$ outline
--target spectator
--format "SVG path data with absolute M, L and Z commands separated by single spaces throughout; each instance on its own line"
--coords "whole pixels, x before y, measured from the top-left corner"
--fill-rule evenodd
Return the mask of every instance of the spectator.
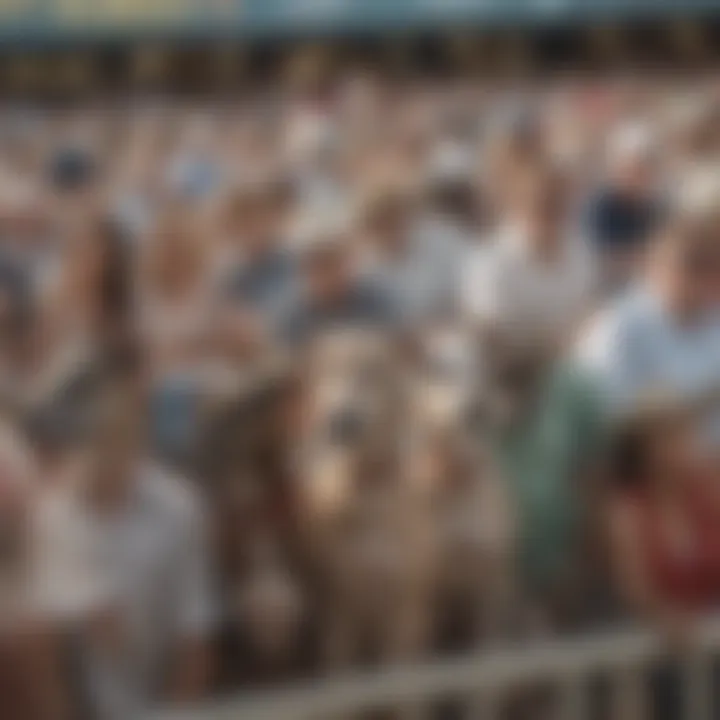
M 0 613 L 0 690 L 4 710 L 9 716 L 33 720 L 70 719 L 66 683 L 67 677 L 53 649 L 53 641 L 42 614 L 37 612 L 32 601 L 33 586 L 32 567 L 32 535 L 37 491 L 35 469 L 29 451 L 8 420 L 4 417 L 0 431 L 0 465 L 2 469 L 2 481 L 0 485 Z
M 176 211 L 161 219 L 150 242 L 142 248 L 144 265 L 141 280 L 143 298 L 141 324 L 145 338 L 152 337 L 150 358 L 153 381 L 151 409 L 153 438 L 156 450 L 164 460 L 186 468 L 196 456 L 203 390 L 200 366 L 204 356 L 202 349 L 209 338 L 208 321 L 211 316 L 211 290 L 209 286 L 207 249 L 203 246 L 198 232 L 186 214 Z
M 191 117 L 184 130 L 183 138 L 179 145 L 179 153 L 170 159 L 166 181 L 172 193 L 183 199 L 203 198 L 216 190 L 222 179 L 213 155 L 212 126 L 206 117 Z
M 52 284 L 38 297 L 43 347 L 46 356 L 52 357 L 56 350 L 61 351 L 78 345 L 109 344 L 120 340 L 130 332 L 135 310 L 133 306 L 134 258 L 130 247 L 116 225 L 104 216 L 88 212 L 73 228 L 74 232 L 66 247 L 61 265 Z
M 478 242 L 480 233 L 488 227 L 488 212 L 487 189 L 484 181 L 477 180 L 475 169 L 471 163 L 472 143 L 442 143 L 431 156 L 428 173 L 425 202 L 428 210 L 423 209 L 419 210 L 421 225 L 427 227 L 426 232 L 433 232 L 448 238 L 447 244 L 456 243 L 460 248 L 473 245 Z
M 521 358 L 508 358 L 491 378 L 505 396 L 505 414 L 497 419 L 496 444 L 501 469 L 509 487 L 510 496 L 517 513 L 518 553 L 518 569 L 521 597 L 534 623 L 540 618 L 544 631 L 582 621 L 582 613 L 590 609 L 587 600 L 589 578 L 582 565 L 593 553 L 593 525 L 592 506 L 596 491 L 598 469 L 604 446 L 605 427 L 597 391 L 580 370 L 560 360 L 549 366 L 529 363 Z
M 60 629 L 74 629 L 82 669 L 81 696 L 96 718 L 125 718 L 138 716 L 161 697 L 175 703 L 200 698 L 207 687 L 209 629 L 213 614 L 203 512 L 191 488 L 142 460 L 141 440 L 143 400 L 136 367 L 132 366 L 113 369 L 97 402 L 93 439 L 86 462 L 75 480 L 55 489 L 42 504 L 39 528 L 39 605 Z
M 299 251 L 301 255 L 300 279 L 297 299 L 285 309 L 279 327 L 281 338 L 292 343 L 305 342 L 325 330 L 346 326 L 352 327 L 389 328 L 395 319 L 396 309 L 385 290 L 374 277 L 363 272 L 359 264 L 353 231 L 346 218 L 327 218 L 325 222 L 316 223 L 301 235 Z
M 673 392 L 694 398 L 713 391 L 720 381 L 720 325 L 717 320 L 718 254 L 715 232 L 717 212 L 713 199 L 709 206 L 705 198 L 700 207 L 689 206 L 676 210 L 661 229 L 642 280 L 630 295 L 613 304 L 592 323 L 580 346 L 581 360 L 598 378 L 610 412 L 623 412 L 647 395 L 660 392 Z M 706 433 L 717 439 L 717 419 L 712 419 Z
M 144 250 L 142 283 L 143 299 L 142 331 L 152 338 L 156 353 L 153 369 L 162 374 L 192 363 L 197 356 L 197 349 L 209 310 L 210 294 L 207 278 L 206 250 L 189 218 L 178 212 L 174 212 L 159 222 L 152 240 Z
M 610 454 L 608 523 L 612 565 L 618 595 L 631 611 L 657 625 L 677 649 L 691 648 L 696 638 L 695 624 L 702 613 L 714 611 L 720 598 L 720 565 L 718 561 L 720 506 L 717 499 L 716 466 L 708 463 L 697 450 L 692 419 L 692 407 L 667 396 L 650 403 L 627 419 L 618 433 Z M 655 675 L 651 705 L 652 717 L 660 720 L 676 717 L 682 712 L 682 688 L 677 669 L 665 664 Z
M 691 410 L 675 400 L 658 398 L 653 406 L 650 402 L 625 421 L 615 440 L 610 457 L 610 537 L 613 560 L 620 591 L 637 611 L 662 624 L 671 636 L 681 639 L 682 634 L 690 632 L 694 614 L 711 609 L 720 598 L 720 572 L 716 549 L 720 541 L 714 470 L 698 454 L 692 431 Z
M 444 233 L 440 227 L 419 226 L 417 206 L 421 200 L 411 189 L 398 187 L 376 189 L 374 197 L 369 199 L 365 211 L 364 228 L 371 253 L 372 269 L 396 308 L 401 323 L 408 328 L 421 328 L 431 322 L 449 317 L 453 314 L 463 248 L 458 234 Z
M 228 267 L 221 269 L 228 274 L 223 283 L 224 292 L 245 309 L 254 312 L 267 324 L 271 324 L 292 291 L 296 278 L 295 262 L 287 248 L 287 202 L 285 186 L 277 180 L 251 181 L 241 187 L 231 196 L 227 212 L 228 231 L 234 246 Z
M 462 301 L 468 315 L 485 335 L 500 336 L 503 343 L 540 357 L 552 357 L 562 349 L 591 308 L 594 298 L 595 269 L 592 256 L 577 237 L 568 231 L 567 179 L 556 170 L 532 170 L 523 176 L 517 187 L 516 202 L 495 237 L 485 246 L 479 247 L 466 265 L 462 288 Z
M 591 197 L 585 221 L 585 228 L 591 242 L 602 260 L 601 276 L 604 289 L 611 291 L 623 288 L 632 279 L 647 243 L 655 231 L 661 214 L 662 206 L 657 185 L 658 177 L 658 153 L 651 130 L 643 125 L 633 124 L 618 128 L 611 137 L 607 151 L 608 175 L 603 186 Z

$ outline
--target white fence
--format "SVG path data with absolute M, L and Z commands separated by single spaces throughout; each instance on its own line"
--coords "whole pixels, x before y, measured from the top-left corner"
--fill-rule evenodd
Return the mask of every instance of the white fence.
M 614 632 L 537 644 L 531 647 L 487 650 L 475 656 L 411 667 L 386 668 L 374 674 L 330 679 L 310 685 L 243 697 L 187 711 L 160 714 L 154 720 L 345 720 L 357 712 L 374 709 L 416 707 L 446 697 L 462 699 L 466 720 L 496 720 L 498 703 L 520 687 L 541 683 L 557 690 L 552 718 L 559 720 L 584 720 L 591 717 L 588 681 L 601 674 L 610 682 L 610 717 L 614 720 L 640 720 L 647 715 L 647 669 L 668 653 L 668 644 L 650 631 L 624 630 Z M 682 720 L 709 720 L 713 717 L 712 698 L 712 661 L 715 653 L 720 654 L 720 618 L 712 618 L 699 625 L 692 645 L 678 657 L 682 684 Z

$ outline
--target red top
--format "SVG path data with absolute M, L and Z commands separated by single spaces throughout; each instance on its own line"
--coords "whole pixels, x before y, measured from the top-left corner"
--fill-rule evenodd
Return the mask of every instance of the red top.
M 720 601 L 720 496 L 709 484 L 706 478 L 687 480 L 682 493 L 677 497 L 678 512 L 683 514 L 684 529 L 680 537 L 674 539 L 670 530 L 665 527 L 659 509 L 646 493 L 634 493 L 628 497 L 635 511 L 645 564 L 653 587 L 665 599 L 691 609 L 708 609 Z
M 16 642 L 0 637 L 0 706 L 2 710 L 2 717 L 20 720 L 33 720 L 45 717 L 45 713 L 41 711 L 43 702 L 36 686 L 32 666 L 27 665 L 27 659 L 22 649 Z

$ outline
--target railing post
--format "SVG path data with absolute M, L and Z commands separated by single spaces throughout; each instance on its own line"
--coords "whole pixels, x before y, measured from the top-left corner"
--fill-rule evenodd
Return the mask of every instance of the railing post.
M 480 694 L 475 695 L 469 700 L 467 709 L 463 714 L 464 720 L 498 720 L 500 717 L 500 698 L 498 693 L 487 691 Z
M 712 720 L 713 714 L 713 690 L 712 667 L 712 657 L 708 652 L 698 651 L 688 656 L 683 663 L 682 670 L 683 716 L 686 720 Z
M 590 718 L 590 707 L 587 688 L 584 675 L 574 674 L 563 681 L 560 687 L 559 705 L 557 717 L 561 720 L 585 720 Z
M 641 667 L 628 667 L 612 676 L 611 699 L 611 716 L 613 720 L 644 720 L 648 713 L 647 698 L 644 684 L 647 680 Z

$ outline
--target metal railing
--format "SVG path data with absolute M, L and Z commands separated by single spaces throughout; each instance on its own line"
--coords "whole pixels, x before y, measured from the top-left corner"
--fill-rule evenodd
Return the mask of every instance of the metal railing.
M 438 699 L 453 698 L 461 700 L 466 720 L 496 720 L 499 706 L 516 689 L 541 684 L 555 691 L 552 716 L 558 720 L 584 720 L 591 717 L 592 694 L 589 690 L 589 681 L 600 676 L 606 678 L 609 689 L 609 717 L 613 720 L 640 720 L 647 716 L 650 668 L 669 654 L 668 643 L 654 632 L 633 629 L 615 631 L 534 644 L 530 647 L 486 650 L 474 656 L 411 667 L 390 667 L 374 674 L 330 679 L 312 685 L 247 696 L 192 710 L 160 714 L 152 720 L 316 720 L 329 718 L 344 719 L 360 712 L 377 709 L 427 706 Z M 682 701 L 681 716 L 683 720 L 709 720 L 714 716 L 713 705 L 712 661 L 715 654 L 720 652 L 720 618 L 714 616 L 699 625 L 691 647 L 676 656 Z

